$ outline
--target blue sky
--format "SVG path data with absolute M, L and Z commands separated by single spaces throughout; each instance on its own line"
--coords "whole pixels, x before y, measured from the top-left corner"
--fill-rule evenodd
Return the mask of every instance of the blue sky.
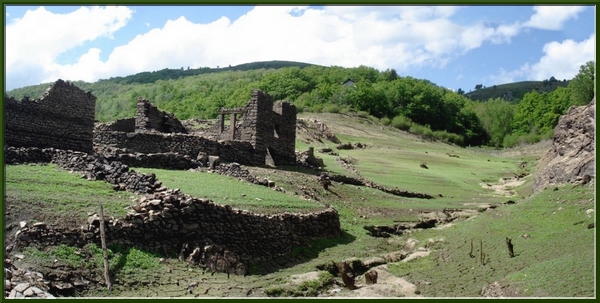
M 479 84 L 489 86 L 518 81 L 574 78 L 582 64 L 595 58 L 595 6 L 392 6 L 98 6 L 5 6 L 5 78 L 7 90 L 61 79 L 93 82 L 101 79 L 169 68 L 221 67 L 259 61 L 280 60 L 295 61 L 331 66 L 355 67 L 364 65 L 383 70 L 393 67 L 400 75 L 429 80 L 435 84 L 456 90 L 460 88 L 467 92 Z

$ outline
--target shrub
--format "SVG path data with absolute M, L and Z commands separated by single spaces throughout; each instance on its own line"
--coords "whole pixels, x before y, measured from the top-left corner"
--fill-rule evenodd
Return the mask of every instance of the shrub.
M 419 136 L 425 139 L 431 140 L 434 139 L 433 131 L 431 129 L 428 125 L 423 126 L 415 123 L 413 123 L 410 127 L 409 132 L 410 132 Z
M 394 117 L 391 122 L 391 124 L 392 126 L 401 130 L 407 131 L 411 128 L 412 122 L 410 119 L 402 115 L 400 115 L 395 117 Z
M 369 115 L 369 113 L 365 111 L 359 111 L 355 114 L 358 114 L 356 115 L 360 117 L 367 118 Z
M 391 121 L 388 117 L 384 117 L 380 119 L 380 123 L 386 126 L 387 126 L 391 125 Z
M 454 144 L 461 145 L 464 143 L 464 137 L 460 135 L 454 133 L 450 133 L 446 131 L 435 131 L 434 130 L 433 135 L 437 141 L 438 140 L 445 142 Z
M 335 104 L 328 104 L 323 107 L 322 112 L 327 113 L 340 113 L 340 109 L 341 110 L 339 106 Z

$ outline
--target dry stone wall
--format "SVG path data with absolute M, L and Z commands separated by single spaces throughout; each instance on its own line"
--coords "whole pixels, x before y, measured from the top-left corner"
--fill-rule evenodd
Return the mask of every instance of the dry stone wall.
M 49 147 L 87 152 L 92 152 L 93 145 L 94 114 L 96 97 L 89 92 L 85 92 L 69 82 L 58 80 L 46 91 L 42 97 L 33 100 L 26 98 L 20 101 L 10 97 L 5 97 L 5 144 L 10 146 L 37 147 L 45 148 Z
M 263 215 L 232 208 L 226 205 L 218 205 L 209 200 L 195 198 L 176 190 L 171 190 L 163 186 L 152 173 L 148 175 L 131 171 L 122 163 L 92 156 L 85 153 L 52 149 L 4 148 L 8 163 L 12 163 L 13 159 L 22 159 L 39 155 L 42 161 L 50 157 L 54 163 L 66 169 L 83 172 L 89 179 L 104 180 L 112 184 L 115 189 L 123 189 L 148 194 L 140 199 L 131 212 L 123 219 L 105 218 L 106 233 L 109 244 L 132 245 L 160 253 L 175 249 L 179 251 L 181 258 L 213 270 L 242 274 L 247 274 L 251 264 L 258 263 L 289 253 L 294 245 L 301 245 L 305 240 L 338 236 L 341 232 L 338 213 L 332 208 L 319 212 L 307 214 L 291 214 Z M 42 246 L 64 244 L 82 246 L 90 242 L 99 242 L 99 217 L 91 216 L 85 225 L 78 228 L 64 229 L 57 228 L 40 223 L 22 228 L 14 235 L 17 247 L 33 245 Z M 21 151 L 27 155 L 19 155 Z
M 105 151 L 109 148 L 118 149 L 121 153 L 136 154 L 134 153 L 149 154 L 176 153 L 182 157 L 186 156 L 192 159 L 197 159 L 199 154 L 205 154 L 213 156 L 219 156 L 221 160 L 231 162 L 237 162 L 243 164 L 255 164 L 254 157 L 254 149 L 249 142 L 233 141 L 227 141 L 221 142 L 194 135 L 174 133 L 167 134 L 148 132 L 139 132 L 133 133 L 104 131 L 94 133 L 94 141 L 97 146 L 96 151 L 106 156 L 110 156 Z M 148 167 L 161 167 L 159 163 Z
M 136 131 L 156 131 L 164 133 L 187 133 L 186 129 L 178 119 L 173 114 L 158 110 L 158 108 L 145 99 L 139 98 L 137 101 L 135 123 Z
M 110 131 L 129 132 L 135 132 L 135 124 L 136 118 L 127 118 L 125 119 L 121 119 L 113 121 L 114 122 L 100 123 L 96 124 L 94 128 L 94 132 Z

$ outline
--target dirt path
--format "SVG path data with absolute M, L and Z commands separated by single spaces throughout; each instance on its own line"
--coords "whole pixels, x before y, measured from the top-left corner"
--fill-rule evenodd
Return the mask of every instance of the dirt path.
M 495 184 L 485 183 L 479 183 L 485 189 L 493 190 L 497 196 L 501 196 L 510 197 L 518 195 L 513 189 L 525 183 L 526 180 L 523 178 L 518 178 L 503 178 L 499 179 L 499 183 Z

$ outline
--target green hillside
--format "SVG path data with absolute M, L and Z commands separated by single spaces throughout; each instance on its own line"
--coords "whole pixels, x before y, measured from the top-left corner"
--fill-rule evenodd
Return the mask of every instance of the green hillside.
M 215 119 L 221 107 L 231 108 L 245 105 L 254 89 L 265 91 L 276 100 L 286 100 L 293 103 L 300 112 L 358 113 L 362 116 L 371 118 L 430 140 L 438 140 L 462 146 L 477 146 L 510 147 L 518 144 L 531 143 L 550 137 L 559 117 L 571 106 L 589 103 L 594 94 L 594 61 L 589 62 L 582 66 L 578 75 L 571 81 L 559 81 L 553 78 L 540 82 L 527 81 L 481 88 L 467 94 L 460 94 L 439 86 L 427 80 L 398 75 L 394 69 L 379 70 L 366 66 L 347 68 L 336 66 L 328 67 L 288 61 L 267 61 L 222 68 L 170 69 L 102 80 L 92 83 L 77 81 L 73 83 L 82 89 L 91 92 L 97 97 L 95 116 L 97 121 L 104 122 L 134 116 L 137 98 L 147 98 L 161 110 L 173 113 L 180 120 L 195 118 Z M 42 95 L 50 84 L 41 84 L 8 91 L 4 94 L 19 99 L 25 97 L 36 98 Z
M 482 101 L 486 101 L 490 99 L 499 98 L 511 102 L 517 103 L 522 100 L 525 94 L 534 91 L 538 93 L 552 92 L 559 87 L 567 87 L 569 83 L 569 80 L 558 81 L 550 79 L 552 80 L 536 81 L 526 81 L 496 85 L 489 87 L 481 88 L 464 94 L 472 100 Z

